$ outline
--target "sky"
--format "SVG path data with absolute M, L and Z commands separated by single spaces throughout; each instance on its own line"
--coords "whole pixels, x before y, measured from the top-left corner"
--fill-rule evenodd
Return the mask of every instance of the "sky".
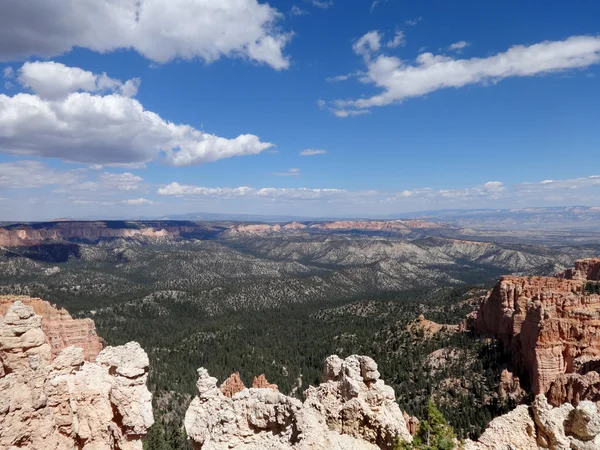
M 600 3 L 594 0 L 530 2 L 517 1 L 377 0 L 94 0 L 31 0 L 5 3 L 0 16 L 0 221 L 28 221 L 58 218 L 117 218 L 156 217 L 195 212 L 338 217 L 392 216 L 414 211 L 454 208 L 512 208 L 579 205 L 600 206 Z

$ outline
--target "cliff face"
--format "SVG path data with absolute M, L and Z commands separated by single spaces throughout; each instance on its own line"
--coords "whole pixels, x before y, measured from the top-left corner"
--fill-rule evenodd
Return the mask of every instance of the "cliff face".
M 0 228 L 0 246 L 7 247 L 33 246 L 49 242 L 63 241 L 74 242 L 96 242 L 103 239 L 126 238 L 153 238 L 176 237 L 189 235 L 216 234 L 220 231 L 209 226 L 187 222 L 106 222 L 102 221 L 88 222 L 75 222 L 55 222 L 43 224 L 10 226 Z
M 229 449 L 258 450 L 263 449 L 329 449 L 333 450 L 351 449 L 364 450 L 393 449 L 397 437 L 410 442 L 412 438 L 407 428 L 407 422 L 395 401 L 393 389 L 380 380 L 375 362 L 370 358 L 362 356 L 352 356 L 343 360 L 334 355 L 326 360 L 324 368 L 324 381 L 320 386 L 307 389 L 304 403 L 275 391 L 272 386 L 245 388 L 229 397 L 217 385 L 217 380 L 209 375 L 205 369 L 198 369 L 197 394 L 186 413 L 185 422 L 186 431 L 198 449 L 224 450 Z M 264 386 L 267 380 L 256 383 L 260 386 Z
M 557 405 L 569 400 L 590 399 L 596 401 L 600 400 L 598 393 L 600 385 L 586 387 L 584 395 L 572 391 L 586 381 L 581 377 L 600 368 L 600 296 L 596 287 L 600 272 L 600 259 L 589 259 L 576 262 L 576 267 L 554 277 L 503 277 L 480 307 L 475 322 L 475 329 L 482 333 L 499 337 L 509 351 L 518 369 L 527 373 L 535 394 L 546 394 L 552 389 L 551 403 Z
M 141 440 L 153 422 L 151 395 L 146 387 L 148 357 L 136 342 L 124 346 L 107 348 L 98 354 L 95 363 L 85 361 L 82 347 L 70 346 L 62 349 L 53 358 L 52 349 L 42 327 L 43 318 L 34 313 L 34 308 L 18 301 L 10 305 L 0 323 L 0 448 L 86 450 L 99 449 L 142 450 Z
M 41 317 L 41 324 L 46 342 L 50 345 L 52 358 L 56 357 L 62 349 L 71 346 L 81 347 L 83 351 L 83 356 L 86 361 L 94 361 L 102 349 L 102 343 L 96 332 L 95 323 L 90 319 L 73 319 L 65 309 L 58 309 L 48 302 L 38 298 L 7 296 L 0 296 L 0 317 L 5 316 L 9 308 L 16 300 L 32 308 L 35 314 Z

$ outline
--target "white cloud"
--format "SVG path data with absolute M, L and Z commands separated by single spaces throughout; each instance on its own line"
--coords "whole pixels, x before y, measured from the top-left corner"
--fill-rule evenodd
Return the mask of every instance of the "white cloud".
M 387 2 L 387 0 L 374 0 L 372 4 L 370 10 L 372 14 L 373 12 L 378 5 L 382 3 Z
M 290 11 L 290 15 L 293 16 L 300 16 L 307 15 L 308 13 L 308 11 L 304 10 L 299 7 L 295 5 L 293 5 Z
M 407 20 L 406 19 L 405 24 L 409 26 L 414 26 L 421 22 L 422 18 L 422 17 L 418 16 L 420 17 L 418 17 L 414 19 Z
M 156 202 L 143 198 L 139 198 L 137 199 L 128 199 L 116 201 L 99 201 L 95 200 L 75 199 L 72 200 L 72 204 L 80 206 L 112 206 L 121 205 L 140 206 L 155 205 Z
M 300 169 L 296 168 L 292 168 L 285 172 L 276 172 L 272 173 L 272 175 L 277 176 L 300 176 Z
M 14 162 L 0 163 L 0 187 L 5 188 L 39 188 L 51 185 L 64 185 L 73 184 L 79 182 L 81 178 L 81 173 L 77 171 L 68 171 L 49 168 L 43 162 L 28 160 L 23 160 Z
M 595 175 L 593 176 L 561 180 L 544 180 L 538 183 L 524 183 L 518 186 L 518 189 L 523 192 L 536 192 L 556 190 L 571 190 L 588 188 L 593 187 L 600 187 L 600 175 Z
M 381 46 L 381 35 L 376 29 L 367 33 L 357 40 L 353 45 L 353 49 L 356 54 L 363 57 L 366 63 L 371 59 L 371 55 L 379 51 Z
M 326 152 L 326 150 L 320 149 L 306 149 L 300 152 L 300 156 L 311 156 L 325 154 Z
M 13 85 L 10 81 L 5 81 L 4 86 L 6 90 L 8 90 L 12 89 Z
M 66 67 L 65 73 L 78 76 L 66 81 L 59 81 L 54 77 L 56 66 L 47 62 L 33 65 L 26 63 L 23 67 L 34 67 L 35 77 L 27 77 L 29 85 L 53 97 L 61 93 L 63 98 L 48 99 L 35 95 L 21 93 L 11 96 L 0 94 L 0 152 L 15 155 L 60 158 L 64 160 L 89 164 L 107 164 L 133 168 L 155 159 L 176 166 L 195 165 L 235 156 L 257 154 L 274 146 L 270 143 L 263 142 L 255 135 L 243 134 L 233 139 L 228 139 L 203 132 L 188 125 L 175 124 L 164 120 L 156 113 L 146 110 L 139 101 L 116 92 L 105 95 L 93 95 L 88 92 L 68 92 L 74 89 L 100 89 L 100 86 L 116 85 L 119 81 Z M 126 83 L 118 86 L 124 90 L 130 89 Z M 64 69 L 59 64 L 59 73 Z M 47 68 L 50 74 L 43 74 Z
M 305 0 L 305 1 L 310 3 L 314 6 L 321 9 L 326 9 L 330 8 L 334 4 L 333 0 Z
M 459 51 L 465 48 L 470 45 L 468 42 L 464 41 L 461 41 L 454 43 L 449 46 L 449 50 L 455 51 Z
M 134 49 L 145 57 L 157 63 L 165 63 L 174 59 L 190 60 L 200 58 L 209 63 L 223 57 L 241 57 L 279 69 L 286 69 L 289 65 L 288 58 L 283 55 L 283 50 L 292 35 L 281 30 L 278 25 L 283 15 L 266 3 L 260 3 L 256 0 L 78 0 L 74 2 L 59 0 L 25 0 L 4 3 L 0 17 L 0 60 L 8 61 L 27 58 L 31 56 L 52 57 L 68 52 L 74 47 L 83 47 L 101 53 L 122 49 Z M 313 0 L 313 3 L 329 3 Z
M 380 93 L 371 97 L 352 100 L 337 100 L 330 103 L 330 109 L 342 112 L 339 116 L 346 117 L 376 106 L 382 106 L 400 102 L 407 98 L 422 96 L 440 89 L 453 87 L 458 88 L 466 85 L 490 81 L 495 83 L 505 78 L 530 76 L 586 67 L 600 62 L 600 36 L 574 36 L 562 41 L 547 41 L 528 46 L 518 45 L 496 55 L 483 58 L 460 59 L 429 53 L 423 53 L 418 56 L 415 64 L 409 64 L 396 57 L 380 55 L 373 59 L 371 54 L 379 49 L 379 34 L 374 34 L 359 48 L 366 55 L 367 73 L 361 78 L 362 82 L 375 85 L 381 89 Z
M 387 42 L 386 47 L 391 48 L 396 48 L 400 46 L 404 46 L 406 45 L 405 34 L 401 31 L 396 31 L 396 32 L 393 38 Z
M 140 80 L 138 79 L 130 80 L 125 83 L 109 77 L 104 73 L 99 75 L 74 67 L 70 67 L 52 61 L 42 62 L 26 62 L 19 70 L 18 80 L 22 86 L 29 88 L 42 98 L 53 100 L 64 98 L 70 93 L 79 91 L 92 92 L 119 92 L 123 95 L 129 97 L 136 95 Z
M 9 66 L 4 68 L 3 73 L 4 78 L 11 79 L 14 77 L 14 71 L 12 67 Z
M 326 78 L 327 83 L 328 82 L 333 82 L 346 81 L 349 79 L 356 77 L 363 76 L 365 72 L 356 71 L 351 73 L 347 74 L 330 77 Z

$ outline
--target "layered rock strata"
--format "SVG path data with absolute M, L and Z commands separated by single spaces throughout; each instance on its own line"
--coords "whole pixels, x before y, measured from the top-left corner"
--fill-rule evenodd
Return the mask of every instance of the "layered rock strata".
M 74 346 L 82 348 L 85 361 L 94 361 L 102 349 L 102 343 L 97 334 L 94 322 L 90 319 L 73 319 L 65 309 L 59 309 L 42 299 L 19 296 L 0 296 L 0 316 L 4 316 L 15 301 L 19 301 L 32 308 L 35 314 L 41 317 L 42 328 L 46 341 L 50 345 L 52 357 L 56 357 L 63 348 Z
M 475 330 L 500 338 L 509 351 L 518 370 L 527 374 L 535 395 L 552 391 L 551 402 L 558 405 L 568 400 L 575 402 L 584 399 L 598 401 L 600 388 L 595 375 L 587 375 L 600 369 L 600 291 L 598 284 L 600 277 L 600 259 L 589 259 L 576 262 L 576 267 L 554 277 L 503 277 L 480 307 L 475 322 Z M 583 392 L 577 390 L 585 385 Z
M 209 375 L 205 369 L 198 369 L 197 395 L 193 400 L 185 416 L 185 428 L 197 449 L 208 450 L 233 449 L 257 450 L 262 449 L 356 449 L 360 450 L 393 449 L 397 438 L 408 441 L 412 440 L 402 413 L 396 403 L 393 390 L 380 379 L 376 363 L 370 358 L 362 356 L 352 356 L 343 360 L 336 356 L 330 356 L 324 364 L 324 382 L 317 387 L 310 387 L 305 393 L 305 402 L 284 395 L 270 388 L 255 388 L 245 389 L 228 398 L 217 386 L 217 380 Z
M 146 386 L 148 357 L 138 344 L 133 342 L 120 347 L 108 347 L 98 354 L 95 363 L 85 361 L 83 348 L 73 346 L 63 348 L 54 356 L 43 327 L 43 318 L 34 313 L 34 308 L 16 300 L 0 320 L 0 448 L 6 449 L 123 450 L 142 450 L 142 437 L 153 422 L 151 395 Z

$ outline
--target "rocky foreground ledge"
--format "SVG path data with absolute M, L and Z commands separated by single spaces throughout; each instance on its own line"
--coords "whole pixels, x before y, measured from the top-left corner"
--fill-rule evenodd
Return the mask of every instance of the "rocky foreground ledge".
M 353 355 L 343 360 L 336 356 L 330 356 L 324 363 L 323 383 L 316 387 L 310 387 L 306 390 L 304 403 L 295 398 L 283 395 L 272 388 L 245 388 L 229 397 L 217 385 L 217 379 L 210 376 L 204 368 L 198 370 L 197 394 L 186 413 L 185 426 L 187 433 L 198 449 L 209 450 L 242 449 L 249 450 L 272 449 L 284 450 L 289 449 L 352 449 L 363 450 L 393 449 L 397 439 L 412 441 L 404 416 L 395 400 L 394 390 L 381 380 L 376 364 L 370 357 Z
M 151 395 L 146 386 L 149 362 L 146 354 L 136 342 L 117 347 L 108 347 L 95 356 L 96 362 L 85 361 L 83 347 L 67 346 L 54 355 L 49 336 L 44 333 L 41 316 L 36 315 L 32 307 L 16 300 L 6 311 L 4 317 L 0 317 L 0 449 L 63 450 L 141 450 L 143 437 L 153 422 Z

